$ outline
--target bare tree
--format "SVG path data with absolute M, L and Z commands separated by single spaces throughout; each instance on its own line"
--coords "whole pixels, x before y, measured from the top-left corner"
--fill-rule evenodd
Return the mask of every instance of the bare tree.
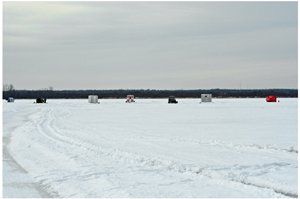
M 7 84 L 4 84 L 3 87 L 3 91 L 8 91 L 8 89 L 9 89 Z
M 13 85 L 11 84 L 4 84 L 3 87 L 3 91 L 14 91 L 15 90 Z
M 9 91 L 11 91 L 15 90 L 13 85 L 11 83 L 9 86 Z

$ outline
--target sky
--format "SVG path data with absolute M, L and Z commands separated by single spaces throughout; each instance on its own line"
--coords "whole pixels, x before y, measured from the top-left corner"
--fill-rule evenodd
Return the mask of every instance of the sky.
M 108 89 L 212 89 L 216 88 L 227 89 L 241 89 L 298 88 L 298 2 L 194 2 L 103 2 L 99 1 L 81 2 L 59 2 L 55 1 L 41 2 L 20 2 L 2 1 L 3 23 L 3 84 L 13 84 L 15 89 L 39 89 L 52 87 L 56 90 Z

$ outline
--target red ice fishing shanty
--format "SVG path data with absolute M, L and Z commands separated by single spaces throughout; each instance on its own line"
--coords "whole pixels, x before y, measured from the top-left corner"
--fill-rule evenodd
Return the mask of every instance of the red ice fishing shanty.
M 127 98 L 126 103 L 136 102 L 134 100 L 134 95 L 127 95 Z
M 276 100 L 277 100 L 275 96 L 270 95 L 270 97 L 269 95 L 266 99 L 267 102 L 276 102 Z

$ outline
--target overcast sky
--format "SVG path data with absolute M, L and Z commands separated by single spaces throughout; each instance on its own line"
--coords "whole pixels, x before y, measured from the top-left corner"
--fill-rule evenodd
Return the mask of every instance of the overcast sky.
M 56 90 L 105 89 L 204 89 L 220 88 L 235 89 L 244 88 L 254 89 L 267 88 L 298 88 L 298 2 L 53 2 L 7 2 L 3 3 L 3 84 L 14 84 L 15 89 L 39 89 L 51 86 Z

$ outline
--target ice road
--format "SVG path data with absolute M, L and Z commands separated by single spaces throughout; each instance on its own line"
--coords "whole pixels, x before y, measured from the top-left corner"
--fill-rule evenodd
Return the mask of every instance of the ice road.
M 213 99 L 212 103 L 199 103 L 201 99 L 177 99 L 179 104 L 168 104 L 166 99 L 136 99 L 135 103 L 125 103 L 125 99 L 99 99 L 100 104 L 89 104 L 87 100 L 47 100 L 47 104 L 33 104 L 34 100 L 17 100 L 13 103 L 3 102 L 3 197 L 43 197 L 120 198 L 162 198 L 194 197 L 199 198 L 237 198 L 241 197 L 256 198 L 277 198 L 298 197 L 298 99 L 281 98 L 279 103 L 267 103 L 264 98 L 258 99 Z

